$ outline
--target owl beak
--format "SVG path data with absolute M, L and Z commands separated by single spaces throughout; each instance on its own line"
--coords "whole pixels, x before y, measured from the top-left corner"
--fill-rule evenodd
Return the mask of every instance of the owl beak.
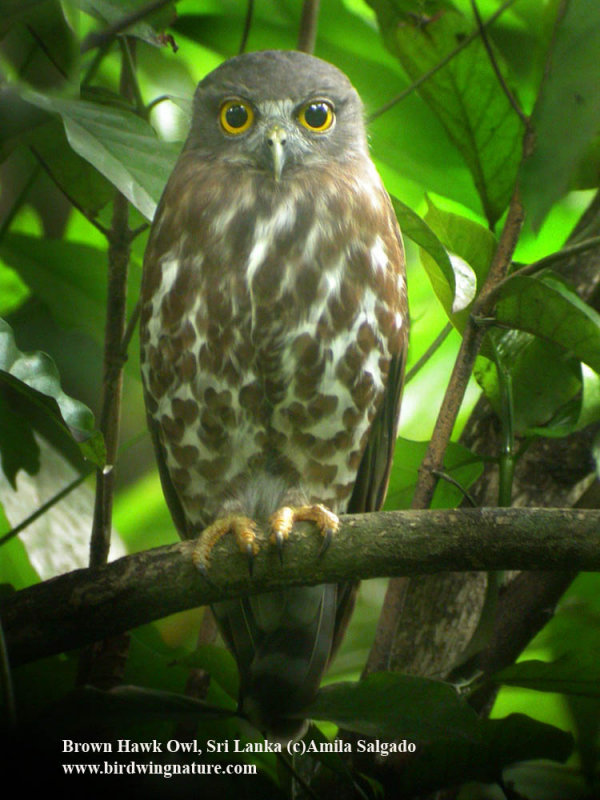
M 286 158 L 286 152 L 285 147 L 287 140 L 287 132 L 281 125 L 275 124 L 267 130 L 266 141 L 270 151 L 271 155 L 273 172 L 275 180 L 279 182 Z

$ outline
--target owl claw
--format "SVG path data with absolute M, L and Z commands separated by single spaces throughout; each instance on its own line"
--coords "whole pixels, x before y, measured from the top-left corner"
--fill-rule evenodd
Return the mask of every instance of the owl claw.
M 216 543 L 227 533 L 234 533 L 240 550 L 247 556 L 250 576 L 252 575 L 254 558 L 259 549 L 256 534 L 256 524 L 250 518 L 239 515 L 228 515 L 217 519 L 202 532 L 197 540 L 192 556 L 192 561 L 201 574 L 208 579 L 208 572 L 211 552 Z
M 316 504 L 297 507 L 284 506 L 274 513 L 269 519 L 271 530 L 270 542 L 278 547 L 280 563 L 283 563 L 283 555 L 284 545 L 295 523 L 299 521 L 309 521 L 315 523 L 323 537 L 323 542 L 319 552 L 319 558 L 325 553 L 339 527 L 339 518 L 323 505 Z
M 329 548 L 335 532 L 337 531 L 331 527 L 327 527 L 322 531 L 323 539 L 320 550 L 319 549 L 318 557 L 321 558 Z
M 283 565 L 284 545 L 286 537 L 279 531 L 275 531 L 273 534 L 277 548 L 279 560 L 281 565 Z

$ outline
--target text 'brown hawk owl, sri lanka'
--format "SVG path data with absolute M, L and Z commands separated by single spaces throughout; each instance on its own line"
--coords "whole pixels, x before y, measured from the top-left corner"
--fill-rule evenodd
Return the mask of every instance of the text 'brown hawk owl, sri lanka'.
M 402 242 L 390 200 L 369 157 L 360 98 L 344 74 L 327 62 L 299 52 L 269 51 L 235 56 L 204 78 L 195 94 L 191 131 L 159 204 L 145 257 L 142 297 L 142 368 L 148 414 L 166 498 L 181 537 L 200 536 L 195 563 L 206 570 L 211 547 L 222 534 L 231 530 L 250 557 L 259 548 L 255 528 L 271 529 L 271 540 L 281 547 L 296 520 L 313 520 L 327 539 L 338 528 L 336 513 L 379 510 L 385 496 L 397 427 L 407 336 L 407 306 Z M 235 656 L 240 672 L 240 709 L 262 730 L 285 738 L 301 734 L 303 721 L 293 718 L 312 700 L 352 610 L 355 584 L 295 588 L 216 604 L 213 610 L 223 637 Z

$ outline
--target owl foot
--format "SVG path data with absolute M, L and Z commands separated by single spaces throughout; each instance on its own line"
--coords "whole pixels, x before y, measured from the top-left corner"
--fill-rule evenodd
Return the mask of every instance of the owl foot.
M 226 534 L 233 533 L 241 551 L 247 556 L 250 575 L 253 570 L 254 558 L 259 549 L 256 533 L 256 524 L 252 519 L 239 515 L 232 514 L 216 519 L 213 523 L 203 530 L 196 542 L 192 556 L 192 560 L 197 569 L 206 576 L 210 561 L 210 553 L 217 542 Z
M 319 557 L 323 555 L 340 525 L 338 517 L 323 505 L 318 504 L 296 507 L 284 506 L 271 515 L 269 520 L 271 531 L 270 542 L 278 547 L 280 561 L 283 562 L 283 546 L 296 522 L 303 521 L 309 521 L 316 524 L 323 538 L 323 542 L 319 553 Z

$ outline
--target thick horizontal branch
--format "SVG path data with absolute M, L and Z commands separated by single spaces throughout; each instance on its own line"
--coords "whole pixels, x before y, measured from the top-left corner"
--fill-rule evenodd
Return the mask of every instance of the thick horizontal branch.
M 274 547 L 264 545 L 256 557 L 252 576 L 232 537 L 224 537 L 213 549 L 209 578 L 203 577 L 192 565 L 193 541 L 187 541 L 127 556 L 102 567 L 74 571 L 1 598 L 0 609 L 12 666 L 75 648 L 188 608 L 239 595 L 274 590 L 287 586 L 355 579 L 469 570 L 575 570 L 600 571 L 600 511 L 561 509 L 491 509 L 383 512 L 342 517 L 342 527 L 323 556 L 318 557 L 320 542 L 309 524 L 303 522 L 286 545 L 282 565 Z

